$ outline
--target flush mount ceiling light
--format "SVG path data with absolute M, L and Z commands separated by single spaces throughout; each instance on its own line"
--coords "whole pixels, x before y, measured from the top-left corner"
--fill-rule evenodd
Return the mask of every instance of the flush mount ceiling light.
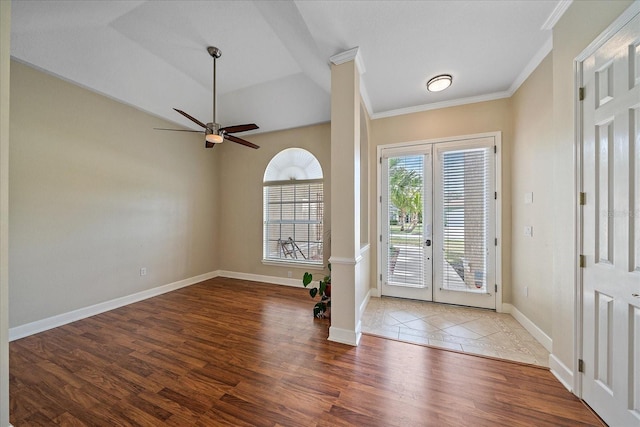
M 449 87 L 452 83 L 452 76 L 447 74 L 443 74 L 434 77 L 429 80 L 426 85 L 428 90 L 431 92 L 438 92 L 444 90 Z

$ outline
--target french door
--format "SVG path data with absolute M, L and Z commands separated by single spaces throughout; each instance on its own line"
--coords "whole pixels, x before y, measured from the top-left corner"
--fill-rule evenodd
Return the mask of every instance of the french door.
M 382 225 L 381 243 L 382 275 L 382 295 L 495 309 L 496 216 L 495 169 L 495 138 L 492 136 L 455 141 L 386 148 L 381 151 L 382 175 L 381 215 Z

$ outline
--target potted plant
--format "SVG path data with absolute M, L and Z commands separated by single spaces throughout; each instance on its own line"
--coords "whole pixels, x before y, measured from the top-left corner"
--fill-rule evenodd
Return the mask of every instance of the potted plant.
M 331 298 L 331 264 L 328 263 L 329 275 L 325 275 L 321 281 L 320 279 L 318 287 L 313 287 L 309 289 L 310 298 L 314 298 L 320 294 L 320 301 L 315 304 L 313 311 L 314 317 L 319 318 L 330 318 Z M 313 274 L 305 271 L 302 281 L 304 288 L 308 287 L 313 282 Z

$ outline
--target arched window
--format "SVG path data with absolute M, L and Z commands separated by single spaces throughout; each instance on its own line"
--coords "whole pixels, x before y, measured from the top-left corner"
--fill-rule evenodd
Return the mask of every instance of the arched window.
M 289 148 L 278 153 L 268 164 L 263 179 L 263 202 L 264 234 L 263 261 L 316 264 L 323 265 L 323 227 L 324 205 L 322 168 L 315 156 L 306 150 L 298 148 Z

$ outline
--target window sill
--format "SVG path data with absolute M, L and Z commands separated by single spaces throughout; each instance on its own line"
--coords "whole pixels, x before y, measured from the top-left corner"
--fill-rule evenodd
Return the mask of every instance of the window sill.
M 323 270 L 325 269 L 324 265 L 316 263 L 304 262 L 276 261 L 278 260 L 267 260 L 263 259 L 262 262 L 263 265 L 280 266 L 285 266 L 293 268 L 301 268 L 317 270 Z

